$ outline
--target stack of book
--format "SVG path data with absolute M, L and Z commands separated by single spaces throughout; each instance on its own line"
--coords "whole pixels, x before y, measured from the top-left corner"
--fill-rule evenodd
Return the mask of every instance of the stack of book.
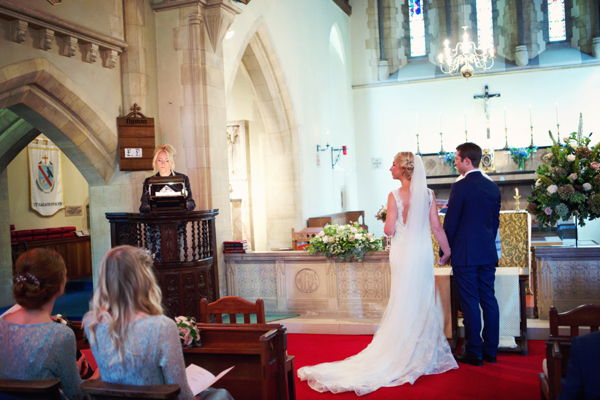
M 246 241 L 247 240 L 238 240 L 236 241 L 224 241 L 223 244 L 223 252 L 226 253 L 245 253 L 251 251 Z

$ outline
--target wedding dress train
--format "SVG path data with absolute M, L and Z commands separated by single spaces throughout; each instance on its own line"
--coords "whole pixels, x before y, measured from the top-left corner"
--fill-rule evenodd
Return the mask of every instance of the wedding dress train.
M 458 367 L 443 332 L 443 317 L 440 304 L 436 300 L 435 285 L 433 267 L 434 263 L 428 216 L 431 194 L 426 188 L 424 170 L 420 157 L 415 156 L 415 172 L 411 184 L 411 206 L 406 223 L 402 221 L 403 205 L 397 189 L 393 193 L 399 210 L 390 251 L 391 287 L 389 301 L 373 340 L 363 351 L 342 361 L 332 362 L 300 368 L 297 374 L 302 381 L 307 381 L 311 388 L 320 392 L 330 391 L 334 393 L 353 391 L 360 396 L 384 387 L 397 386 L 406 383 L 412 384 L 422 375 L 439 374 Z

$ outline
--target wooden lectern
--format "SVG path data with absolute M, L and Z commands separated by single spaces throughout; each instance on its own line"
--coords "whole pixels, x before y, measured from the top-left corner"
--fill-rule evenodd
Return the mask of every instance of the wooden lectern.
M 155 274 L 162 291 L 165 314 L 171 317 L 182 315 L 199 316 L 198 304 L 203 297 L 211 303 L 219 298 L 215 220 L 219 210 L 209 210 L 188 212 L 174 211 L 157 214 L 115 213 L 106 213 L 106 217 L 109 221 L 111 230 L 111 246 L 128 245 L 147 249 L 153 255 Z

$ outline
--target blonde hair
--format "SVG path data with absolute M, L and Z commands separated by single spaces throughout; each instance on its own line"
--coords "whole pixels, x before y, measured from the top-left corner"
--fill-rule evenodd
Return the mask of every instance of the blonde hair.
M 156 171 L 158 170 L 157 163 L 158 154 L 163 151 L 166 153 L 169 163 L 171 169 L 171 173 L 173 173 L 175 169 L 175 165 L 174 158 L 176 155 L 176 151 L 172 145 L 168 144 L 161 144 L 156 147 L 153 158 L 152 163 L 154 170 Z
M 404 173 L 407 177 L 410 180 L 414 171 L 414 154 L 411 152 L 398 152 L 394 158 L 394 162 L 399 166 L 404 169 Z
M 86 314 L 84 322 L 89 328 L 89 338 L 91 345 L 95 343 L 97 326 L 101 323 L 108 323 L 108 333 L 112 346 L 116 349 L 118 362 L 122 362 L 124 357 L 124 344 L 131 339 L 129 333 L 129 324 L 134 320 L 136 311 L 152 315 L 162 315 L 161 291 L 157 284 L 152 268 L 152 257 L 143 249 L 125 245 L 113 248 L 105 256 L 100 267 L 97 289 L 92 299 L 92 310 Z

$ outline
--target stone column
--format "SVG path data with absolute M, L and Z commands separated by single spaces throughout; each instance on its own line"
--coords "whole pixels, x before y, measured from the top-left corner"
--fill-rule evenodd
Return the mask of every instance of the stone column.
M 14 302 L 12 298 L 12 264 L 10 234 L 10 221 L 8 197 L 8 185 L 7 168 L 0 172 L 0 254 L 3 254 L 0 258 L 0 307 L 11 306 Z
M 222 41 L 234 18 L 241 11 L 228 0 L 193 1 L 177 0 L 153 5 L 155 11 L 163 11 L 178 9 L 178 21 L 172 21 L 170 13 L 162 22 L 174 25 L 173 48 L 179 54 L 180 86 L 170 89 L 181 92 L 179 112 L 180 131 L 177 136 L 179 140 L 179 148 L 184 154 L 185 169 L 189 178 L 198 209 L 220 209 L 216 222 L 218 251 L 221 255 L 222 241 L 231 239 L 231 221 L 226 131 L 226 103 Z M 225 264 L 220 256 L 218 260 L 220 293 L 226 295 Z M 172 52 L 173 49 L 159 48 L 158 58 L 161 51 Z M 161 71 L 157 79 L 161 79 Z
M 143 113 L 147 113 L 148 76 L 146 72 L 146 53 L 144 39 L 145 18 L 144 15 L 144 0 L 128 0 L 124 2 L 125 30 L 125 39 L 128 45 L 127 49 L 121 57 L 121 62 L 123 82 L 123 97 L 124 107 L 122 112 L 123 116 L 129 112 L 129 108 L 136 102 L 141 108 Z

